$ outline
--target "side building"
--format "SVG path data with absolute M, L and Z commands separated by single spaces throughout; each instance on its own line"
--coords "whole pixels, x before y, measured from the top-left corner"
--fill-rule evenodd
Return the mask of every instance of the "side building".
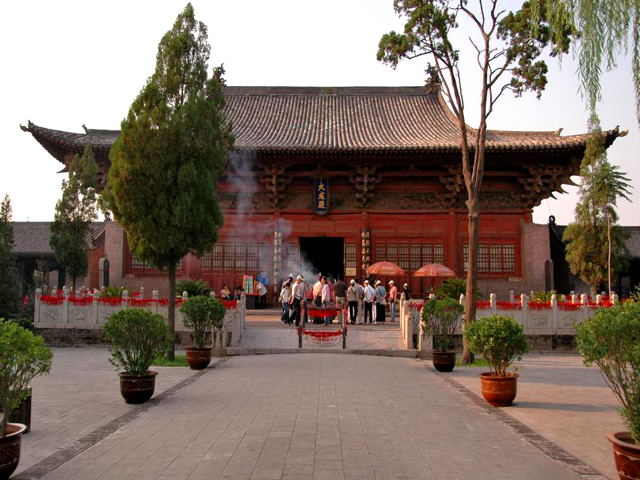
M 425 87 L 226 87 L 227 113 L 237 141 L 218 192 L 226 221 L 217 244 L 203 258 L 185 257 L 180 264 L 179 277 L 203 278 L 217 290 L 223 285 L 241 285 L 242 276 L 264 272 L 273 286 L 289 273 L 322 273 L 346 279 L 366 277 L 365 270 L 373 261 L 394 261 L 407 271 L 407 277 L 393 280 L 410 284 L 414 294 L 421 294 L 433 283 L 410 275 L 425 263 L 441 263 L 453 269 L 459 277 L 465 275 L 468 253 L 467 216 L 457 121 L 438 91 Z M 495 292 L 505 297 L 511 289 L 518 292 L 545 289 L 545 263 L 551 256 L 548 226 L 532 223 L 532 209 L 571 182 L 570 176 L 577 175 L 588 135 L 561 136 L 559 132 L 525 132 L 488 130 L 485 175 L 481 198 L 482 203 L 479 260 L 479 282 L 482 293 Z M 115 221 L 105 223 L 105 257 L 108 261 L 110 285 L 160 290 L 166 294 L 166 279 L 131 255 L 124 232 Z M 65 165 L 88 144 L 92 144 L 103 175 L 109 168 L 108 150 L 120 132 L 88 129 L 79 134 L 43 128 L 30 122 L 25 128 L 52 156 Z M 620 135 L 617 129 L 605 132 L 607 147 Z

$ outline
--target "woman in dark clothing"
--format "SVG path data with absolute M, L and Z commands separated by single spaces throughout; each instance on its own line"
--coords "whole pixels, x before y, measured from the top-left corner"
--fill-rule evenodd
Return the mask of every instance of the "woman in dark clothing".
M 411 296 L 410 293 L 409 285 L 405 283 L 403 286 L 402 292 L 401 295 L 401 299 L 405 301 L 410 300 Z

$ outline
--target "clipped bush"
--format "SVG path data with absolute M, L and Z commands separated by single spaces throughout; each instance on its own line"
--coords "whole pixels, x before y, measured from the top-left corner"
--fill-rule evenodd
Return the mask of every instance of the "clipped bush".
M 498 376 L 507 376 L 507 370 L 515 360 L 520 360 L 523 354 L 528 351 L 528 347 L 522 326 L 512 317 L 503 315 L 492 315 L 478 319 L 465 327 L 464 335 L 472 352 L 483 357 L 489 365 L 491 373 Z
M 466 295 L 466 278 L 446 278 L 442 283 L 435 293 L 437 297 L 444 298 L 450 298 L 459 301 L 461 293 Z M 476 299 L 482 298 L 480 292 L 476 288 L 475 295 Z
M 38 336 L 14 323 L 0 318 L 0 406 L 3 413 L 0 425 L 0 438 L 5 435 L 8 419 L 7 412 L 12 412 L 28 394 L 27 388 L 32 379 L 37 375 L 49 373 L 52 360 L 52 352 L 45 346 L 43 338 Z
M 577 335 L 576 340 L 577 347 L 586 365 L 597 364 L 606 382 L 622 405 L 621 414 L 636 444 L 640 444 L 640 303 L 626 303 L 609 308 L 598 309 L 595 315 L 581 324 L 576 324 Z
M 110 316 L 104 327 L 105 336 L 110 345 L 111 356 L 110 361 L 118 370 L 137 376 L 145 376 L 155 358 L 165 354 L 172 341 L 168 328 L 162 316 L 143 309 L 133 308 L 126 308 Z
M 99 294 L 100 298 L 121 298 L 124 290 L 124 287 L 104 287 L 100 290 Z
M 181 296 L 186 291 L 189 297 L 202 296 L 207 296 L 211 293 L 211 289 L 205 281 L 201 280 L 185 279 L 187 280 L 182 280 L 176 284 L 176 295 Z
M 226 310 L 223 304 L 219 300 L 204 296 L 195 296 L 190 298 L 181 306 L 181 311 L 184 316 L 184 325 L 192 330 L 191 337 L 195 346 L 202 347 L 206 346 L 211 338 L 212 329 L 219 330 L 222 326 Z
M 457 301 L 452 298 L 445 298 L 441 299 L 434 299 L 426 301 L 421 312 L 421 319 L 426 333 L 433 336 L 434 347 L 440 352 L 446 352 L 464 311 L 464 307 Z

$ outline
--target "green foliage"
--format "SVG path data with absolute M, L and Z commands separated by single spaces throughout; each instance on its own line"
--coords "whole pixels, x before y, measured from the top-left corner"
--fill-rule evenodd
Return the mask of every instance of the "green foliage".
M 562 26 L 571 22 L 580 33 L 576 45 L 582 89 L 585 95 L 589 109 L 594 112 L 601 97 L 601 74 L 616 67 L 622 52 L 626 52 L 631 41 L 632 81 L 635 89 L 637 117 L 640 122 L 640 34 L 640 4 L 635 0 L 588 0 L 532 0 L 532 12 L 535 19 L 540 9 L 546 9 L 550 12 L 549 17 L 552 37 L 562 36 Z
M 105 337 L 110 344 L 111 357 L 110 362 L 118 369 L 133 375 L 142 376 L 146 374 L 155 358 L 164 354 L 171 343 L 172 339 L 165 322 L 162 316 L 143 309 L 133 308 L 126 308 L 110 316 L 104 327 Z
M 576 343 L 586 365 L 596 364 L 601 371 L 606 382 L 622 404 L 621 413 L 636 443 L 640 443 L 640 303 L 627 303 L 608 308 L 598 309 L 595 315 L 581 324 L 576 325 L 577 334 Z
M 189 297 L 200 296 L 207 296 L 211 293 L 211 289 L 205 281 L 201 280 L 186 279 L 177 283 L 176 290 L 176 295 L 180 296 L 186 291 Z
M 222 326 L 226 310 L 222 303 L 216 299 L 204 296 L 195 296 L 188 299 L 181 308 L 184 318 L 183 322 L 185 326 L 192 329 L 191 337 L 195 346 L 202 347 L 206 346 L 211 338 L 212 329 L 219 330 Z
M 87 238 L 90 234 L 90 223 L 97 218 L 96 188 L 98 183 L 98 171 L 91 145 L 87 145 L 82 156 L 75 155 L 69 167 L 69 176 L 67 181 L 62 180 L 62 197 L 56 204 L 54 220 L 51 226 L 51 233 L 50 244 L 58 261 L 65 269 L 67 274 L 73 278 L 73 287 L 75 291 L 75 281 L 77 276 L 85 275 L 88 269 Z
M 34 328 L 32 319 L 28 318 L 14 318 L 10 319 L 6 319 L 5 321 L 16 324 L 17 325 L 29 331 L 34 331 Z
M 600 128 L 597 117 L 592 116 L 591 123 L 592 134 L 588 142 L 581 168 L 580 199 L 575 208 L 575 221 L 568 226 L 562 238 L 567 243 L 566 258 L 572 272 L 591 286 L 592 292 L 598 291 L 602 283 L 608 279 L 608 290 L 611 291 L 611 278 L 614 271 L 625 269 L 628 253 L 624 244 L 627 235 L 617 224 L 616 204 L 619 198 L 629 199 L 630 188 L 629 179 L 618 168 L 607 161 L 604 136 Z
M 217 200 L 216 186 L 224 171 L 228 154 L 234 148 L 231 127 L 224 114 L 224 68 L 214 68 L 211 78 L 207 74 L 210 51 L 206 25 L 195 20 L 192 4 L 188 4 L 177 18 L 172 29 L 164 35 L 158 47 L 155 71 L 134 101 L 121 125 L 121 133 L 110 150 L 111 165 L 105 194 L 105 202 L 126 231 L 134 256 L 160 269 L 168 270 L 170 292 L 175 291 L 175 273 L 177 262 L 188 253 L 201 254 L 212 249 L 224 220 Z M 170 295 L 168 314 L 169 329 L 174 330 L 175 304 Z
M 528 347 L 522 326 L 510 316 L 492 315 L 477 320 L 465 328 L 464 334 L 472 352 L 483 357 L 489 365 L 492 374 L 506 377 L 508 368 L 516 359 L 520 360 L 523 354 L 528 351 Z
M 458 366 L 462 366 L 462 365 L 470 367 L 488 367 L 489 365 L 486 360 L 485 360 L 481 357 L 476 356 L 471 363 L 463 364 L 462 360 L 459 358 L 456 359 L 456 365 Z
M 169 360 L 164 357 L 160 356 L 156 357 L 151 365 L 157 366 L 172 367 L 185 367 L 189 365 L 186 359 L 186 355 L 176 355 L 173 360 Z
M 8 318 L 18 315 L 21 310 L 19 281 L 17 273 L 16 261 L 12 251 L 14 243 L 13 232 L 11 221 L 12 210 L 9 196 L 5 195 L 4 199 L 0 203 L 0 317 Z
M 108 287 L 104 287 L 100 290 L 99 294 L 100 298 L 122 298 L 123 290 L 124 292 L 124 287 L 114 287 L 110 286 Z
M 44 344 L 43 337 L 38 337 L 29 331 L 12 322 L 5 321 L 0 317 L 0 406 L 3 413 L 0 428 L 0 436 L 4 436 L 8 418 L 7 412 L 13 411 L 26 396 L 29 383 L 37 375 L 49 373 L 52 359 L 52 353 Z
M 436 296 L 444 298 L 451 298 L 459 302 L 460 295 L 466 294 L 467 284 L 467 278 L 448 278 L 443 281 L 439 288 L 436 291 Z M 476 300 L 477 299 L 481 298 L 481 292 L 476 288 L 475 293 Z
M 534 291 L 533 295 L 531 299 L 532 302 L 541 303 L 547 303 L 551 302 L 552 298 L 552 296 L 557 293 L 556 292 L 555 290 L 550 291 L 546 291 L 543 290 L 539 291 Z
M 446 352 L 451 341 L 451 337 L 459 324 L 461 316 L 464 311 L 464 307 L 455 300 L 450 298 L 436 299 L 426 301 L 421 311 L 421 320 L 427 334 L 433 336 L 434 345 L 437 351 L 442 352 Z

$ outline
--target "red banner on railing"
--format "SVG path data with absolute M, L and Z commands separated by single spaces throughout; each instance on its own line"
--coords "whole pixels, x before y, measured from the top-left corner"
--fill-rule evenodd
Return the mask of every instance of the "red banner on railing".
M 64 302 L 64 298 L 63 296 L 51 295 L 41 295 L 40 298 L 41 302 L 47 305 L 60 305 Z

